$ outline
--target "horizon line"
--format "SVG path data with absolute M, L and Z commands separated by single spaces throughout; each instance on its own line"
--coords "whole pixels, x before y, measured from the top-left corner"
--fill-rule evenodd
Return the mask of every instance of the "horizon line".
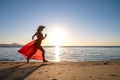
M 52 47 L 56 46 L 67 47 L 120 47 L 120 45 L 43 45 L 43 47 Z M 2 47 L 7 46 L 24 46 L 24 44 L 14 43 L 6 44 L 8 43 L 0 43 L 0 47 L 4 46 Z

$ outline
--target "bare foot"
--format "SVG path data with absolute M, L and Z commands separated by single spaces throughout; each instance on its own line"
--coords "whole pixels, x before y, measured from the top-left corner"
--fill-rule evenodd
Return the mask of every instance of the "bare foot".
M 26 58 L 27 62 L 28 64 L 29 62 L 29 58 Z
M 43 60 L 43 62 L 49 62 L 47 60 Z

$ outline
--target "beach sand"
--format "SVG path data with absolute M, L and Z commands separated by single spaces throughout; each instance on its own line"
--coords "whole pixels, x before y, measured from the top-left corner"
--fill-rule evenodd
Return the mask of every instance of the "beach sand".
M 120 80 L 120 62 L 48 62 L 43 64 L 42 62 L 31 62 L 27 64 L 24 62 L 0 62 L 0 80 Z

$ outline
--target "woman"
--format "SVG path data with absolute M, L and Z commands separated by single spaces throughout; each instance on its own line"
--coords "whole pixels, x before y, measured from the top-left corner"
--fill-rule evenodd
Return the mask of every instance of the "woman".
M 41 45 L 42 41 L 42 40 L 46 38 L 47 34 L 46 33 L 44 37 L 42 33 L 42 32 L 45 27 L 46 26 L 40 26 L 42 25 L 38 26 L 37 32 L 32 36 L 32 38 L 33 40 L 36 35 L 37 39 L 30 42 L 24 46 L 19 50 L 17 51 L 20 52 L 26 59 L 28 64 L 29 62 L 29 60 L 30 58 L 38 60 L 43 60 L 43 62 L 48 62 L 45 58 L 45 51 L 42 47 Z

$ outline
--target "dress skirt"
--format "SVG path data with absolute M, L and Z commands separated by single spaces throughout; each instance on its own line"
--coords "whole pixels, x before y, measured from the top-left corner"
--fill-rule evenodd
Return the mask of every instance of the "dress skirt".
M 41 50 L 37 47 L 37 42 L 36 41 L 38 40 L 34 40 L 30 42 L 25 45 L 20 49 L 17 51 L 21 54 L 27 59 L 29 58 L 29 59 L 42 60 L 43 60 L 42 54 Z

